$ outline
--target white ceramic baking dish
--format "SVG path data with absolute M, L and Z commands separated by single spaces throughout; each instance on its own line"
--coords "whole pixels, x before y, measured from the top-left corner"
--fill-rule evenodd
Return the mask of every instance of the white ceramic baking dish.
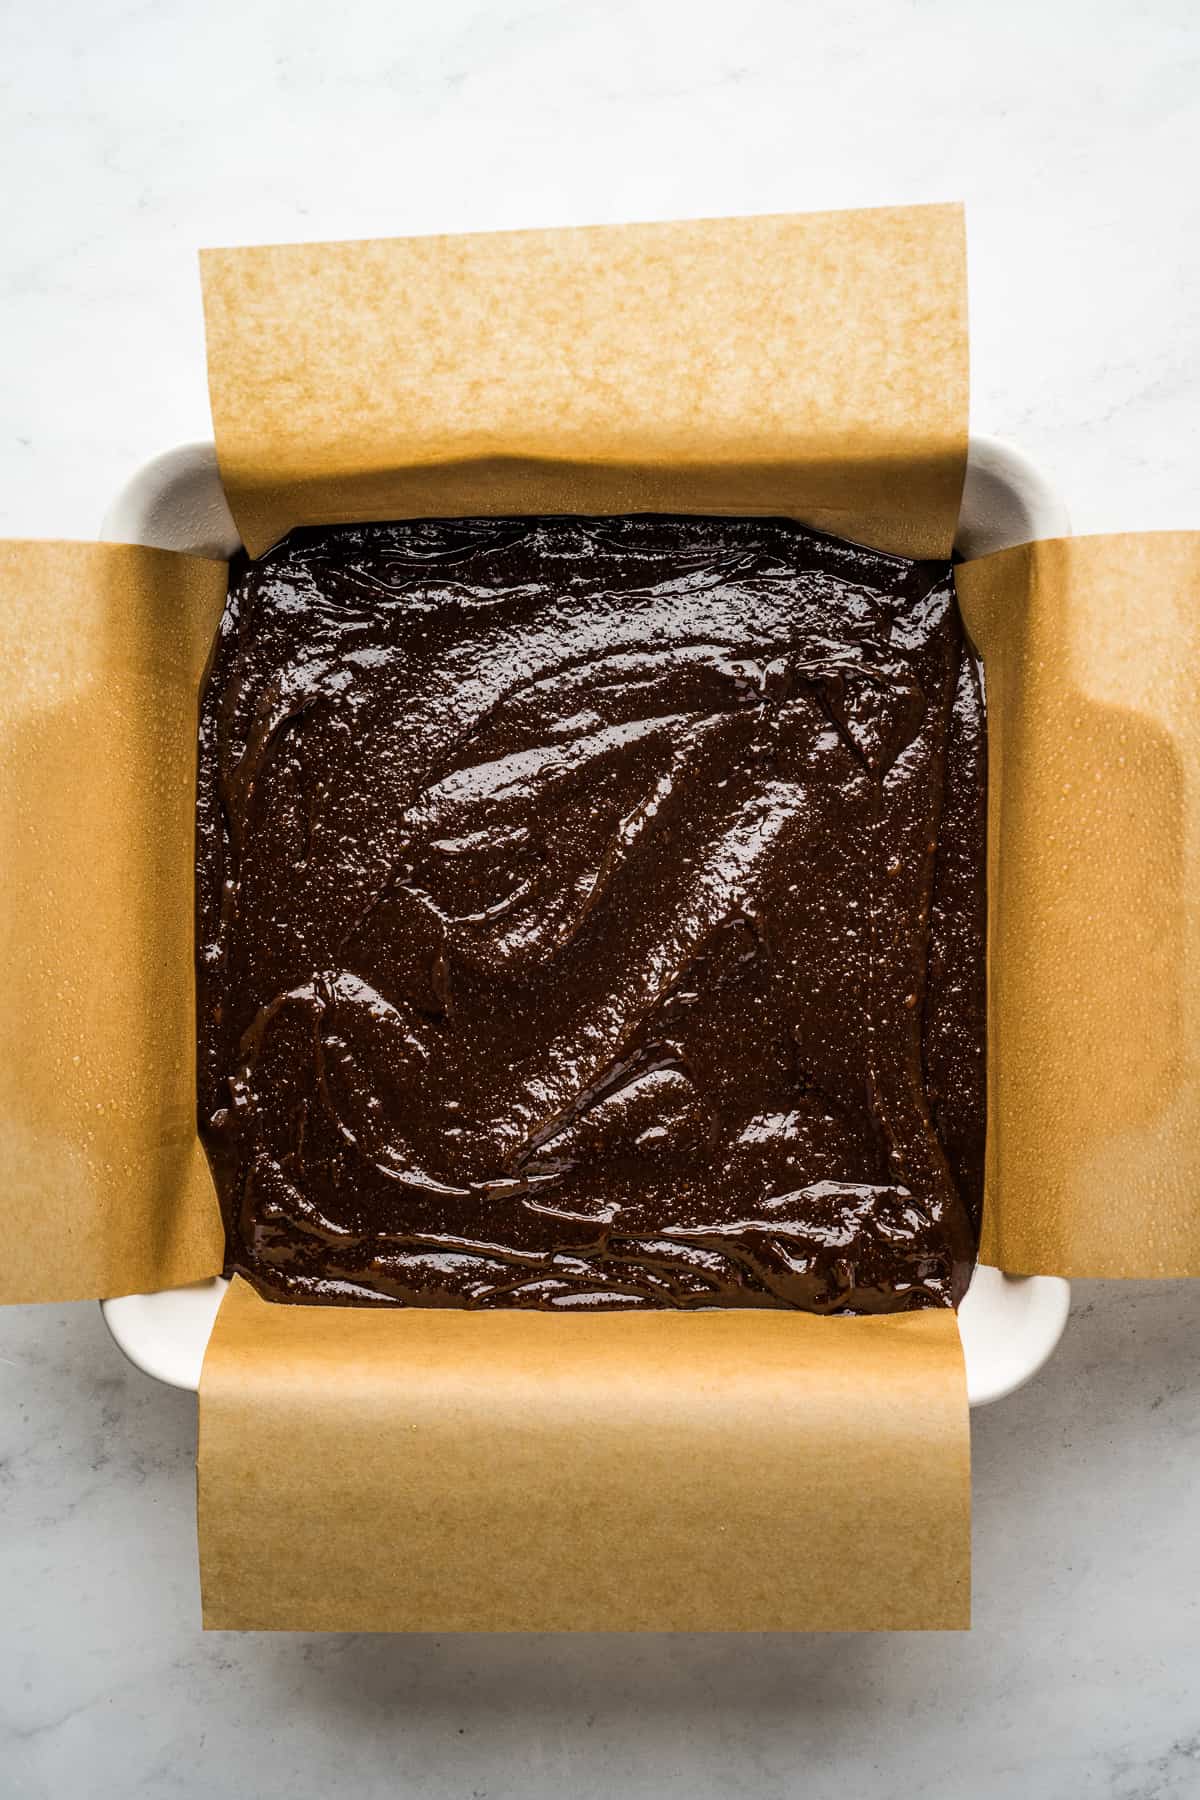
M 1056 1277 L 1015 1277 L 980 1264 L 959 1312 L 969 1398 L 974 1407 L 1002 1398 L 1029 1380 L 1053 1353 L 1064 1328 L 1069 1307 L 1069 1283 Z M 138 471 L 113 503 L 102 528 L 102 538 L 226 558 L 239 547 L 238 534 L 225 500 L 212 445 L 198 443 L 167 452 Z M 972 437 L 956 548 L 966 557 L 977 556 L 1037 538 L 1067 535 L 1070 527 L 1064 507 L 1028 460 L 995 440 Z M 198 1389 L 203 1356 L 226 1283 L 218 1279 L 185 1287 L 103 1301 L 104 1318 L 117 1344 L 135 1365 L 153 1377 L 182 1388 Z

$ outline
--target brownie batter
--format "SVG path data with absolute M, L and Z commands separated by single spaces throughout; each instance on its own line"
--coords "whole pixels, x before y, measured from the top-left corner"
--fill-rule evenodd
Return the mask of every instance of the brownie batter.
M 869 1313 L 957 1302 L 974 1263 L 984 1135 L 984 725 L 979 670 L 962 637 L 949 567 L 880 555 L 777 520 L 642 517 L 436 521 L 298 531 L 258 562 L 236 565 L 202 704 L 198 812 L 199 1113 L 227 1224 L 229 1265 L 277 1300 L 560 1308 L 758 1306 Z

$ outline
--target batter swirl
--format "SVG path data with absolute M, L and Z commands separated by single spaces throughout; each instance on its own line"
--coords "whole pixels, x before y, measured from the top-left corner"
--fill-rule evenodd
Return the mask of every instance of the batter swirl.
M 776 1306 L 860 1312 L 956 1302 L 974 1262 L 984 1127 L 983 705 L 977 666 L 962 638 L 949 570 L 843 545 L 784 520 L 641 518 L 422 522 L 298 531 L 257 563 L 237 565 L 202 706 L 198 819 L 199 1118 L 226 1217 L 229 1263 L 273 1299 L 455 1306 Z

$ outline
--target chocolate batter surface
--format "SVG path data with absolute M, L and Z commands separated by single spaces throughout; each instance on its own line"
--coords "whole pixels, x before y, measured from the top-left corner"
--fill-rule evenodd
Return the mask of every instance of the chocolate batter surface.
M 299 531 L 258 562 L 237 564 L 202 705 L 198 815 L 199 1110 L 228 1228 L 228 1265 L 278 1300 L 532 1307 L 765 1306 L 868 1312 L 956 1302 L 974 1263 L 984 1127 L 984 732 L 980 676 L 961 634 L 949 568 L 870 553 L 779 520 L 644 517 L 420 522 Z

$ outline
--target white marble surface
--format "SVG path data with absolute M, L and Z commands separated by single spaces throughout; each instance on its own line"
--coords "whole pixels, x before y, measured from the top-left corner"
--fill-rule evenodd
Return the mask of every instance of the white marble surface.
M 1200 525 L 1200 17 L 1192 0 L 1150 4 L 855 0 L 854 4 L 548 4 L 543 0 L 173 3 L 152 0 L 7 0 L 0 13 L 0 533 L 92 536 L 114 489 L 143 458 L 208 430 L 194 251 L 199 244 L 966 197 L 970 210 L 974 428 L 1017 441 L 1058 481 L 1080 530 Z M 1181 1284 L 1081 1285 L 1064 1349 L 1032 1388 L 975 1419 L 975 1626 L 969 1637 L 467 1639 L 202 1637 L 198 1628 L 193 1519 L 194 1402 L 127 1369 L 90 1305 L 0 1314 L 0 1796 L 354 1796 L 713 1795 L 1155 1800 L 1200 1795 L 1200 1537 L 1195 1528 L 1200 1451 L 1200 1295 Z

